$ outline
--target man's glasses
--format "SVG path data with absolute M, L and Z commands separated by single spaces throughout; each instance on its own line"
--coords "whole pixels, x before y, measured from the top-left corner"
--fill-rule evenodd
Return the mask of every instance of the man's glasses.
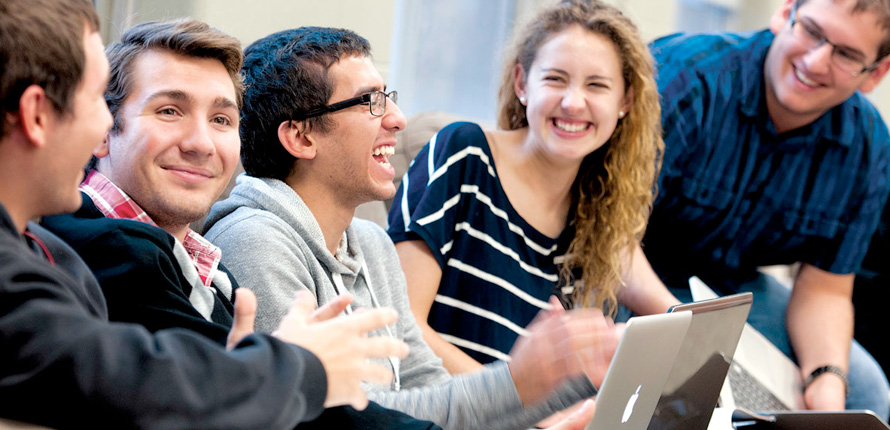
M 373 91 L 363 95 L 332 104 L 311 109 L 305 113 L 294 115 L 293 119 L 299 121 L 344 109 L 361 104 L 368 104 L 371 116 L 384 116 L 386 109 L 386 100 L 391 99 L 393 103 L 397 103 L 398 96 L 397 91 L 392 91 L 388 93 L 380 91 Z
M 789 19 L 791 24 L 793 38 L 808 46 L 810 50 L 818 48 L 825 44 L 831 45 L 832 49 L 830 58 L 833 65 L 839 69 L 853 76 L 857 76 L 875 69 L 878 65 L 878 61 L 868 65 L 862 58 L 861 53 L 844 46 L 839 46 L 827 40 L 818 28 L 807 22 L 796 19 L 796 13 L 797 3 L 792 8 Z

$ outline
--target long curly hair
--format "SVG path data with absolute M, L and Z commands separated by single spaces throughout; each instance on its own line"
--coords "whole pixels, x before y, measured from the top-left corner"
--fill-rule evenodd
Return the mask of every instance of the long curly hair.
M 524 29 L 517 32 L 505 63 L 499 97 L 498 127 L 510 131 L 528 126 L 525 108 L 514 91 L 514 71 L 517 64 L 529 71 L 540 46 L 556 34 L 573 25 L 579 25 L 591 32 L 603 36 L 612 41 L 620 57 L 625 88 L 633 91 L 633 103 L 627 115 L 620 120 L 609 141 L 584 159 L 572 187 L 572 206 L 575 210 L 573 223 L 576 231 L 560 270 L 561 281 L 567 285 L 576 284 L 571 300 L 577 305 L 601 307 L 614 315 L 625 263 L 630 264 L 634 247 L 643 236 L 656 189 L 656 181 L 664 145 L 662 138 L 659 98 L 655 81 L 653 60 L 635 25 L 616 8 L 595 0 L 564 0 L 553 6 L 546 8 L 530 20 Z M 581 279 L 575 279 L 575 273 L 580 273 Z

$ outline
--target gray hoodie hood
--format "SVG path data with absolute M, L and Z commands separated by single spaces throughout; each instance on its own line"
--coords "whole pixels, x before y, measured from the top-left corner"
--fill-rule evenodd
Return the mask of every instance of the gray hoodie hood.
M 242 173 L 236 179 L 236 185 L 232 190 L 228 198 L 213 205 L 204 227 L 205 232 L 209 232 L 222 219 L 239 211 L 247 213 L 251 209 L 270 212 L 292 227 L 302 239 L 299 244 L 306 247 L 309 255 L 314 255 L 317 259 L 330 272 L 357 275 L 364 261 L 361 250 L 356 247 L 349 249 L 348 243 L 358 243 L 355 239 L 350 242 L 351 229 L 342 237 L 338 250 L 338 256 L 342 261 L 338 261 L 328 250 L 320 227 L 313 214 L 297 193 L 284 182 L 276 179 L 252 177 Z
M 287 312 L 297 291 L 305 289 L 315 294 L 321 306 L 338 295 L 338 283 L 354 296 L 353 307 L 389 306 L 397 310 L 400 316 L 398 322 L 387 331 L 379 330 L 374 335 L 392 335 L 408 343 L 412 353 L 398 364 L 380 359 L 380 365 L 390 365 L 402 382 L 389 385 L 365 384 L 370 400 L 419 418 L 434 421 L 448 430 L 469 428 L 506 429 L 526 428 L 545 417 L 596 393 L 591 383 L 584 377 L 569 381 L 548 399 L 527 409 L 523 408 L 506 363 L 500 362 L 488 365 L 488 370 L 451 377 L 426 343 L 409 307 L 406 283 L 394 245 L 384 230 L 372 222 L 354 218 L 342 238 L 336 257 L 329 252 L 315 217 L 293 189 L 281 181 L 240 175 L 228 199 L 214 204 L 207 220 L 205 237 L 223 250 L 222 262 L 242 286 L 255 291 L 258 301 L 256 325 L 258 331 L 273 331 Z

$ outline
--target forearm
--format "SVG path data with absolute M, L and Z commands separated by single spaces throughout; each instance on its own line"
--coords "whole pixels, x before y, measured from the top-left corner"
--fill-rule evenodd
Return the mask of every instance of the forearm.
M 827 365 L 836 365 L 847 373 L 850 347 L 853 333 L 853 310 L 851 302 L 853 275 L 837 275 L 828 273 L 809 265 L 803 265 L 796 281 L 788 304 L 786 317 L 789 336 L 804 378 L 817 368 Z M 840 378 L 831 374 L 826 374 L 816 379 L 806 391 L 806 399 L 809 407 L 819 409 L 844 409 L 844 385 Z
M 666 312 L 670 306 L 680 303 L 670 292 L 655 273 L 638 243 L 624 265 L 625 269 L 622 278 L 625 284 L 619 292 L 619 301 L 635 313 L 641 315 L 648 315 Z
M 426 324 L 419 323 L 425 341 L 437 356 L 441 358 L 443 366 L 447 369 L 450 374 L 454 375 L 474 372 L 483 369 L 483 365 L 465 353 L 459 348 L 444 339 L 434 330 Z
M 3 346 L 0 361 L 11 364 L 0 371 L 0 396 L 5 399 L 0 415 L 54 427 L 97 425 L 101 427 L 180 428 L 291 428 L 299 421 L 316 416 L 321 411 L 324 398 L 324 373 L 318 360 L 309 353 L 262 336 L 250 336 L 229 354 L 215 342 L 183 330 L 163 331 L 153 336 L 137 325 L 107 323 L 94 318 L 82 311 L 69 295 L 58 293 L 63 287 L 48 287 L 32 284 L 10 294 L 4 288 L 2 301 L 16 309 L 0 317 L 0 338 L 10 339 Z M 45 404 L 54 404 L 56 414 L 46 414 Z
M 369 399 L 387 407 L 398 410 L 418 418 L 432 421 L 447 429 L 483 428 L 490 429 L 507 429 L 526 428 L 557 411 L 561 410 L 595 394 L 593 387 L 585 378 L 577 378 L 563 385 L 548 399 L 530 407 L 523 408 L 506 363 L 499 362 L 485 366 L 482 371 L 459 376 L 446 383 L 399 391 L 376 391 L 369 393 Z

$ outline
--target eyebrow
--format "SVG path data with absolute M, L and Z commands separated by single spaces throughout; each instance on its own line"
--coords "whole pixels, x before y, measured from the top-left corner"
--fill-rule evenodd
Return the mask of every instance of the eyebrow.
M 213 106 L 219 109 L 231 109 L 238 110 L 237 104 L 232 100 L 224 96 L 220 96 L 215 99 L 213 103 Z
M 147 98 L 144 104 L 146 105 L 157 99 L 166 98 L 176 101 L 182 101 L 191 104 L 195 102 L 195 100 L 192 96 L 185 92 L 180 90 L 168 90 L 164 91 L 161 91 L 154 93 Z M 221 96 L 213 100 L 213 107 L 220 109 L 230 109 L 238 110 L 237 104 L 229 98 Z
M 157 99 L 164 98 L 168 98 L 177 101 L 185 101 L 190 103 L 194 101 L 192 97 L 186 93 L 182 91 L 178 90 L 168 90 L 164 91 L 159 91 L 152 94 L 146 99 L 144 104 L 148 104 L 153 101 Z
M 550 72 L 556 73 L 567 76 L 570 74 L 562 69 L 554 68 L 541 69 L 543 73 Z M 606 76 L 598 75 L 591 75 L 586 78 L 588 80 L 594 79 L 592 80 L 603 80 L 612 81 L 612 78 Z
M 365 94 L 375 91 L 379 91 L 386 92 L 386 85 L 384 85 L 382 90 L 381 91 L 379 86 L 369 86 L 363 87 L 359 89 L 354 93 L 354 97 L 359 97 Z
M 868 56 L 862 51 L 856 48 L 843 44 L 839 44 L 832 42 L 831 43 L 835 46 L 848 52 L 856 55 L 864 59 Z M 822 27 L 816 22 L 808 17 L 799 17 L 798 19 L 802 22 L 804 22 L 808 25 L 810 25 L 820 32 L 821 37 L 827 41 L 828 40 Z

